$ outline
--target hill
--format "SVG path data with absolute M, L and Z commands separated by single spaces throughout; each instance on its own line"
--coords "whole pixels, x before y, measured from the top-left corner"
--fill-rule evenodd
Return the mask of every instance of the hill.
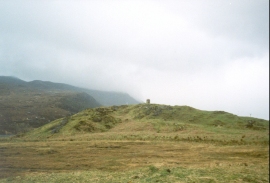
M 16 134 L 21 132 L 25 132 L 34 128 L 44 125 L 53 120 L 74 114 L 84 109 L 98 107 L 104 105 L 119 105 L 129 103 L 139 103 L 127 94 L 112 92 L 105 92 L 80 88 L 65 84 L 46 81 L 38 81 L 38 80 L 27 82 L 15 77 L 0 76 L 0 134 Z M 119 101 L 114 101 L 119 98 Z
M 65 137 L 84 134 L 112 131 L 117 132 L 142 132 L 149 133 L 153 132 L 162 133 L 171 133 L 180 132 L 184 133 L 191 130 L 202 131 L 202 135 L 208 133 L 219 133 L 224 129 L 227 134 L 228 131 L 237 131 L 246 130 L 265 131 L 269 130 L 269 121 L 248 117 L 241 117 L 222 111 L 203 111 L 187 106 L 173 106 L 154 104 L 140 104 L 136 105 L 128 105 L 105 107 L 100 107 L 92 109 L 87 109 L 71 116 L 59 119 L 32 131 L 26 134 L 24 138 L 51 138 L 63 136 Z
M 102 91 L 89 89 L 77 87 L 71 85 L 60 83 L 55 83 L 47 81 L 42 81 L 36 80 L 28 83 L 29 86 L 36 89 L 43 90 L 53 90 L 62 91 L 79 92 L 83 92 L 88 94 L 95 98 L 102 106 L 122 105 L 129 104 L 136 104 L 140 103 L 140 102 L 136 100 L 126 93 L 116 92 L 106 91 Z
M 241 117 L 222 111 L 203 111 L 187 106 L 172 106 L 153 104 L 137 104 L 94 108 L 84 110 L 76 114 L 58 119 L 29 132 L 8 138 L 0 138 L 0 182 L 97 182 L 101 183 L 120 182 L 135 182 L 139 183 L 154 182 L 269 182 L 269 121 L 248 117 Z

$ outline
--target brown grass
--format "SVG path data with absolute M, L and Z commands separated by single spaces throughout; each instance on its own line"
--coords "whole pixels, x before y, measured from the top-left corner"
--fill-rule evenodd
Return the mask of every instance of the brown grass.
M 268 146 L 262 145 L 223 146 L 193 142 L 173 141 L 154 141 L 132 140 L 88 140 L 82 141 L 70 138 L 70 139 L 36 142 L 25 141 L 19 142 L 1 142 L 0 147 L 0 178 L 22 175 L 26 175 L 30 172 L 60 172 L 84 170 L 94 170 L 121 171 L 153 165 L 157 167 L 187 167 L 191 168 L 236 167 L 255 166 L 255 168 L 268 167 L 269 151 Z

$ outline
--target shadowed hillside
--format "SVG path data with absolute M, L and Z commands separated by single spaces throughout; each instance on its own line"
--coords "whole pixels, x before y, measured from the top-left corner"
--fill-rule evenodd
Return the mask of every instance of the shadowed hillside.
M 51 92 L 31 90 L 24 89 L 22 90 L 12 91 L 7 95 L 1 97 L 0 102 L 0 134 L 11 134 L 28 131 L 29 130 L 43 125 L 53 120 L 66 116 L 71 115 L 82 110 L 87 108 L 91 108 L 100 106 L 93 97 L 85 93 L 59 92 Z
M 92 108 L 107 104 L 116 105 L 136 102 L 135 100 L 126 94 L 111 92 L 106 92 L 84 89 L 65 84 L 41 81 L 36 81 L 26 82 L 15 77 L 0 76 L 0 134 L 14 134 L 27 131 L 34 128 L 44 125 L 53 120 L 67 116 L 69 116 L 80 111 L 88 108 Z M 91 90 L 95 95 L 100 97 L 93 97 L 91 94 Z M 119 98 L 118 102 L 114 101 Z

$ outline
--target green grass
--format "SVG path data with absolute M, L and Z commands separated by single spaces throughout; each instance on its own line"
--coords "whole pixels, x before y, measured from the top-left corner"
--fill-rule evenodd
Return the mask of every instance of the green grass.
M 126 183 L 130 182 L 135 183 L 161 182 L 164 183 L 178 182 L 203 183 L 218 182 L 222 183 L 235 182 L 247 182 L 254 183 L 269 182 L 269 174 L 267 169 L 255 170 L 251 168 L 243 166 L 236 171 L 234 167 L 206 168 L 191 168 L 179 167 L 173 168 L 165 167 L 159 168 L 153 165 L 151 166 L 134 170 L 121 172 L 114 172 L 97 170 L 91 171 L 78 171 L 63 173 L 33 173 L 26 176 L 19 176 L 0 180 L 0 183 L 8 182 L 21 183 L 51 182 L 52 183 L 62 182 L 73 183 L 93 182 L 98 183 L 109 183 L 113 182 Z
M 221 111 L 202 111 L 186 106 L 169 106 L 153 104 L 140 104 L 138 105 L 130 105 L 106 107 L 92 109 L 88 109 L 74 115 L 56 120 L 48 124 L 27 133 L 19 136 L 26 140 L 36 140 L 60 138 L 69 138 L 69 135 L 76 139 L 77 135 L 88 134 L 97 139 L 94 133 L 99 133 L 106 132 L 100 138 L 120 140 L 129 139 L 138 140 L 170 140 L 177 141 L 181 140 L 208 143 L 216 143 L 225 145 L 240 144 L 267 144 L 270 136 L 265 134 L 269 133 L 269 121 L 247 117 L 241 117 Z M 106 133 L 114 129 L 115 126 L 122 127 L 123 130 L 119 131 L 115 130 L 116 134 L 110 135 Z M 253 121 L 252 127 L 247 127 L 249 121 Z M 119 133 L 123 131 L 127 134 Z
M 74 115 L 56 120 L 32 131 L 21 135 L 0 141 L 0 154 L 10 159 L 4 162 L 7 167 L 27 167 L 23 158 L 29 158 L 29 171 L 23 169 L 23 173 L 17 172 L 1 176 L 17 175 L 0 180 L 0 182 L 95 182 L 99 183 L 114 182 L 136 183 L 147 182 L 249 182 L 269 182 L 269 125 L 269 121 L 247 117 L 242 117 L 221 111 L 204 111 L 185 106 L 169 106 L 153 104 L 140 104 L 136 105 L 115 106 L 103 108 L 88 109 Z M 30 163 L 31 159 L 39 160 L 41 170 L 34 170 L 35 164 Z M 42 161 L 47 157 L 51 158 L 50 162 Z M 55 170 L 46 167 L 59 167 Z M 13 159 L 18 158 L 19 163 Z M 25 153 L 32 156 L 24 156 Z M 93 162 L 90 157 L 95 158 Z

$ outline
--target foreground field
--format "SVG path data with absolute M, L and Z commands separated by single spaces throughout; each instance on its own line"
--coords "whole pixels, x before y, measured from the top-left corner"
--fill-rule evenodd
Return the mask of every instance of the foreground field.
M 264 144 L 254 145 L 229 145 L 215 144 L 200 142 L 186 142 L 166 139 L 160 140 L 139 140 L 131 136 L 135 140 L 101 140 L 101 138 L 112 138 L 113 134 L 106 136 L 102 134 L 96 134 L 94 139 L 86 135 L 76 138 L 40 141 L 2 141 L 0 144 L 0 182 L 234 182 L 269 182 L 269 146 Z M 162 138 L 165 134 L 156 134 L 156 138 Z
M 223 113 L 216 126 L 207 120 L 191 123 L 179 120 L 173 115 L 169 121 L 161 118 L 149 119 L 149 116 L 137 118 L 132 117 L 133 107 L 124 107 L 125 111 L 119 110 L 112 112 L 110 117 L 105 110 L 97 109 L 104 114 L 97 116 L 97 111 L 87 111 L 73 116 L 69 119 L 61 119 L 29 133 L 13 138 L 0 140 L 0 182 L 98 182 L 102 183 L 117 182 L 129 183 L 144 182 L 269 182 L 269 124 L 257 124 L 257 128 L 243 128 L 243 124 L 232 121 L 230 125 L 237 124 L 234 129 L 222 122 L 226 120 Z M 106 118 L 99 120 L 98 124 L 94 124 L 93 119 L 106 116 Z M 168 117 L 167 112 L 158 114 Z M 185 119 L 183 115 L 180 119 Z M 144 112 L 139 114 L 143 116 Z M 84 121 L 85 117 L 88 121 Z

